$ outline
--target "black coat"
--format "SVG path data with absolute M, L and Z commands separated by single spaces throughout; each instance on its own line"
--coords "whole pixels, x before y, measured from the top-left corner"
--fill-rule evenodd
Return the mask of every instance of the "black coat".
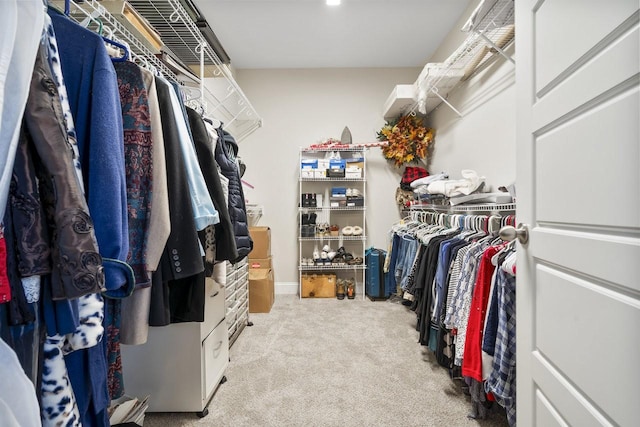
M 225 198 L 215 158 L 215 154 L 211 140 L 204 121 L 198 113 L 192 109 L 187 107 L 187 113 L 192 134 L 194 141 L 199 163 L 210 195 L 213 201 L 215 209 L 218 211 L 220 222 L 215 225 L 216 255 L 216 261 L 234 260 L 239 257 L 233 228 L 228 207 Z
M 156 78 L 156 87 L 161 118 L 166 157 L 167 179 L 171 232 L 168 239 L 158 268 L 152 277 L 152 292 L 149 322 L 151 326 L 164 326 L 177 319 L 181 321 L 202 321 L 204 316 L 204 275 L 201 274 L 204 270 L 191 202 L 186 170 L 174 116 L 183 112 L 173 110 L 169 91 L 174 89 L 162 80 Z M 171 292 L 172 287 L 179 284 L 182 292 Z M 179 308 L 177 312 L 169 308 Z

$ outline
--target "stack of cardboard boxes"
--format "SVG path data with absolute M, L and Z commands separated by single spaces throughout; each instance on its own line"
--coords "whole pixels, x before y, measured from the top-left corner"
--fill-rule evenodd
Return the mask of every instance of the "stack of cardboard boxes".
M 249 255 L 249 313 L 269 313 L 275 300 L 274 286 L 274 277 L 272 265 L 271 248 L 271 231 L 269 227 L 263 226 L 258 226 L 254 227 L 249 227 L 249 232 L 254 244 L 253 249 Z

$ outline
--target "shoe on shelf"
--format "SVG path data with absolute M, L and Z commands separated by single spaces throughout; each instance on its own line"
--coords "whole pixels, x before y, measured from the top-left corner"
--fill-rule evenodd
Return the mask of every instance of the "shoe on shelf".
M 353 227 L 350 226 L 346 226 L 342 228 L 342 234 L 345 236 L 351 236 L 353 233 Z
M 352 235 L 355 236 L 359 236 L 363 234 L 363 230 L 362 227 L 358 226 L 353 226 L 352 229 Z
M 362 194 L 359 189 L 355 188 L 351 189 L 351 197 L 358 197 L 362 196 Z M 349 194 L 348 195 L 349 197 Z
M 347 188 L 346 193 L 346 197 L 352 197 L 353 195 L 353 189 L 349 188 Z
M 322 249 L 323 251 L 328 253 L 329 252 L 331 251 L 331 247 L 330 249 L 329 245 L 324 245 Z

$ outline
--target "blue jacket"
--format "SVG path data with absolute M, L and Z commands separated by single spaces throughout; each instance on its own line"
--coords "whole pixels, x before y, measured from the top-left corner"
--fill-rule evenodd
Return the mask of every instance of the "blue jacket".
M 73 22 L 65 16 L 49 11 L 54 27 L 58 43 L 62 70 L 69 98 L 69 102 L 74 120 L 88 206 L 93 221 L 100 254 L 103 258 L 107 296 L 126 296 L 132 291 L 134 283 L 131 270 L 125 262 L 129 252 L 122 116 L 116 74 L 101 37 Z M 107 408 L 109 404 L 107 384 L 106 335 L 101 343 L 88 349 L 75 351 L 64 356 L 83 425 L 108 426 Z
M 131 290 L 126 271 L 118 261 L 125 262 L 129 251 L 127 208 L 122 115 L 116 74 L 101 37 L 73 22 L 65 16 L 49 11 L 53 22 L 60 52 L 61 65 L 69 98 L 69 102 L 75 123 L 81 165 L 89 210 L 94 223 L 100 254 L 103 258 L 108 296 L 127 296 Z

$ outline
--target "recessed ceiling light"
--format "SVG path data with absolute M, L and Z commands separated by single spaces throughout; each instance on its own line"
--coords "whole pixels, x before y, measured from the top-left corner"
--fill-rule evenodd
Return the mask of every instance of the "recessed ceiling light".
M 332 6 L 336 6 L 341 4 L 341 0 L 326 0 L 326 4 Z

